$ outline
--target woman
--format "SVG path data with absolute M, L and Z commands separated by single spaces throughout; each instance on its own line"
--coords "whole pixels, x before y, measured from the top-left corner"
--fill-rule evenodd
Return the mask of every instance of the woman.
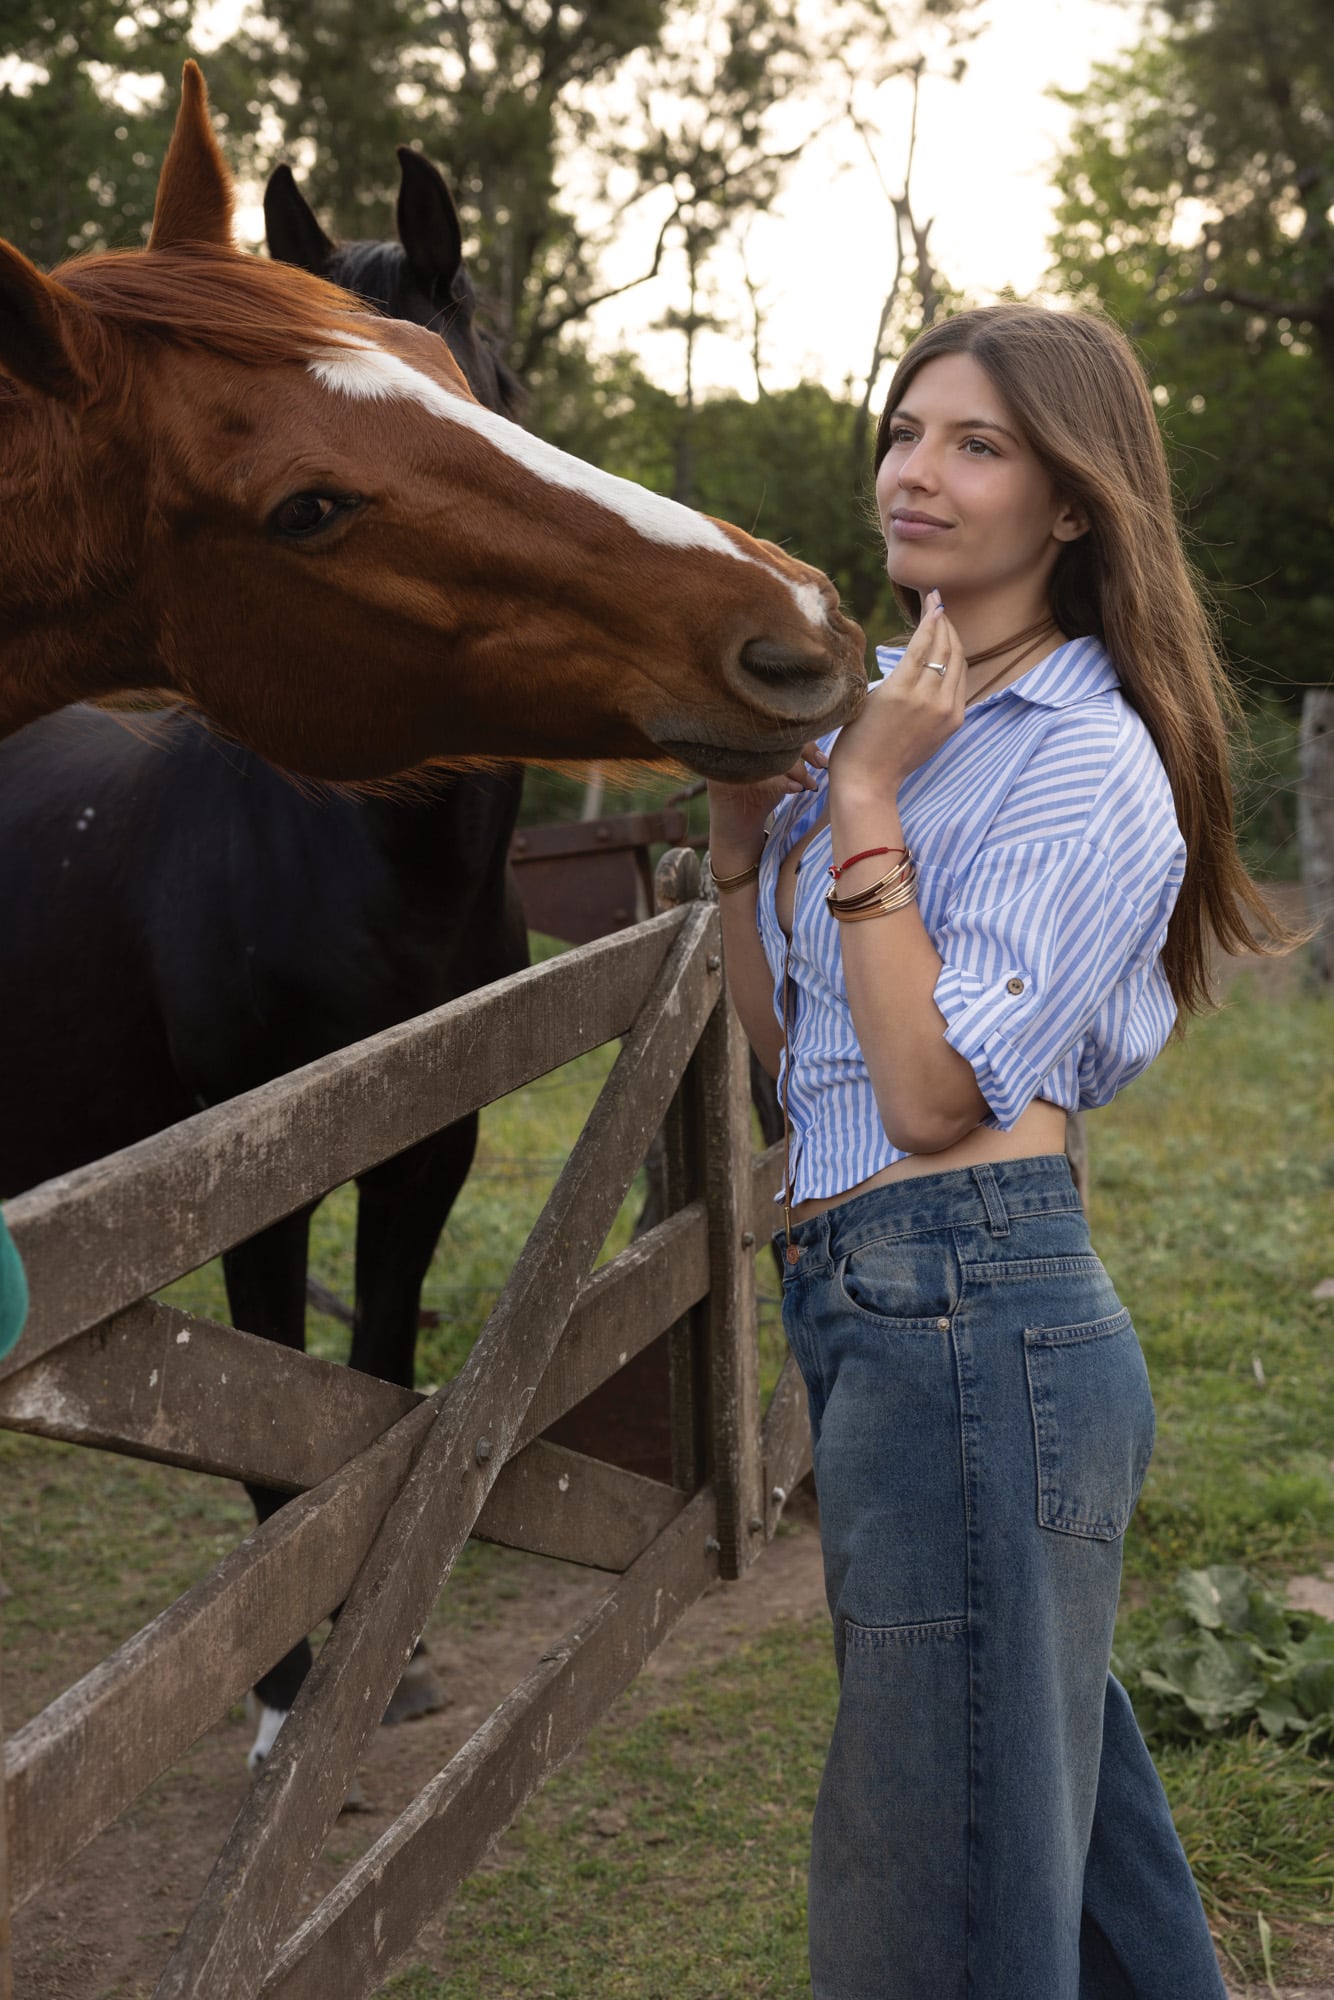
M 784 1325 L 809 1391 L 823 1547 L 842 1692 L 815 1818 L 809 1891 L 815 2000 L 1216 2000 L 1224 1991 L 1198 1896 L 1126 1695 L 1108 1672 L 1124 1533 L 1153 1447 L 1153 1408 L 1135 1331 L 1094 1254 L 1064 1155 L 1066 1114 L 1106 1102 L 1154 1059 L 1179 1014 L 1205 1006 L 1209 932 L 1230 949 L 1282 934 L 1242 871 L 1231 832 L 1222 674 L 1176 533 L 1164 456 L 1147 387 L 1122 336 L 1091 316 L 1006 305 L 958 315 L 921 336 L 898 367 L 876 441 L 877 497 L 895 594 L 916 627 L 855 720 L 768 787 L 711 787 L 711 863 L 721 894 L 730 987 L 758 1055 L 781 1081 L 789 1123 Z

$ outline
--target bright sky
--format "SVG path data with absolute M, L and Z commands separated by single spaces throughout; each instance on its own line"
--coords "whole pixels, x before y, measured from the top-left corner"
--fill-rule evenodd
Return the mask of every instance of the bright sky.
M 912 204 L 919 223 L 932 219 L 931 246 L 940 275 L 980 299 L 1009 284 L 1026 293 L 1041 283 L 1052 211 L 1049 168 L 1067 128 L 1068 114 L 1046 94 L 1052 86 L 1079 89 L 1097 61 L 1110 59 L 1140 33 L 1144 9 L 1133 0 L 984 0 L 962 83 L 926 78 L 922 91 Z M 747 261 L 765 312 L 762 363 L 769 389 L 812 378 L 840 391 L 851 377 L 860 387 L 894 260 L 892 213 L 860 141 L 846 129 L 817 141 L 798 163 L 772 213 L 757 219 L 748 236 Z M 682 337 L 653 329 L 667 311 L 686 305 L 682 262 L 669 257 L 661 277 L 596 310 L 591 325 L 595 346 L 630 349 L 655 380 L 678 389 L 684 376 Z M 720 253 L 715 268 L 719 313 L 742 329 L 742 338 L 703 334 L 696 349 L 698 387 L 755 393 L 749 348 L 749 311 L 739 262 Z M 892 192 L 901 192 L 911 106 L 909 86 L 886 85 L 874 112 L 886 139 L 880 150 L 880 170 Z M 627 280 L 650 263 L 658 222 L 646 211 L 625 232 L 604 269 L 609 285 Z M 200 15 L 200 46 L 226 38 L 246 0 L 214 0 Z M 258 204 L 238 217 L 244 235 L 263 237 Z
M 927 79 L 923 86 L 912 204 L 919 223 L 935 218 L 930 240 L 937 267 L 952 283 L 982 298 L 1009 283 L 1022 293 L 1038 288 L 1047 263 L 1046 244 L 1053 209 L 1048 170 L 1069 122 L 1067 112 L 1046 95 L 1050 87 L 1080 88 L 1096 61 L 1107 60 L 1138 37 L 1143 13 L 1131 0 L 988 0 L 961 84 Z M 894 259 L 893 216 L 859 140 L 845 132 L 819 141 L 796 167 L 773 213 L 756 221 L 746 255 L 766 313 L 762 357 L 769 389 L 812 377 L 836 391 L 864 374 Z M 650 330 L 670 307 L 684 307 L 684 281 L 677 267 L 671 279 L 654 281 L 597 310 L 593 324 L 599 345 L 629 347 L 663 386 L 680 387 L 683 367 L 682 337 Z M 731 388 L 754 395 L 748 341 L 704 334 L 697 347 L 697 382 L 704 388 Z M 891 191 L 901 192 L 908 134 L 909 86 L 893 83 L 883 93 L 876 112 L 883 132 L 902 136 L 881 148 L 880 167 Z M 653 232 L 619 245 L 611 281 L 628 278 L 651 261 Z M 725 304 L 748 325 L 748 308 L 738 266 L 726 272 L 719 261 Z

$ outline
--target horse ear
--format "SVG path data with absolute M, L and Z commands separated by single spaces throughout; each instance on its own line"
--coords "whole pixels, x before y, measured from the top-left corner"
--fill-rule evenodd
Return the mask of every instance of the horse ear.
M 271 257 L 318 275 L 323 274 L 327 261 L 336 251 L 337 245 L 323 230 L 286 164 L 281 164 L 273 172 L 265 189 L 264 206 L 267 245 Z
M 43 274 L 10 244 L 0 240 L 0 371 L 28 388 L 59 401 L 81 406 L 89 400 L 91 384 L 79 358 L 80 335 L 92 317 L 76 296 Z
M 396 148 L 402 179 L 397 204 L 397 224 L 400 241 L 415 273 L 435 287 L 449 289 L 462 266 L 462 234 L 456 207 L 444 178 L 426 156 L 405 145 Z
M 222 248 L 232 248 L 233 181 L 218 146 L 209 115 L 207 93 L 202 73 L 191 59 L 183 67 L 181 103 L 159 182 L 148 249 L 171 250 L 187 245 L 209 244 Z

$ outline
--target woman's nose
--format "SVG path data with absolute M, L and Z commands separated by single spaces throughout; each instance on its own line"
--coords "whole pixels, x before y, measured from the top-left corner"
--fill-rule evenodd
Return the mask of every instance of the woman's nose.
M 898 471 L 899 485 L 908 490 L 919 490 L 925 487 L 933 488 L 937 482 L 935 470 L 931 455 L 924 443 L 920 443 L 901 461 Z

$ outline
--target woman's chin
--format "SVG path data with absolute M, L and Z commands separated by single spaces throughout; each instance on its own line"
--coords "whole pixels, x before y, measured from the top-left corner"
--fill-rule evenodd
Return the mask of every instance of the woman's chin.
M 886 565 L 886 572 L 891 583 L 902 589 L 912 591 L 921 596 L 941 584 L 941 564 L 933 565 L 918 552 L 891 549 Z

